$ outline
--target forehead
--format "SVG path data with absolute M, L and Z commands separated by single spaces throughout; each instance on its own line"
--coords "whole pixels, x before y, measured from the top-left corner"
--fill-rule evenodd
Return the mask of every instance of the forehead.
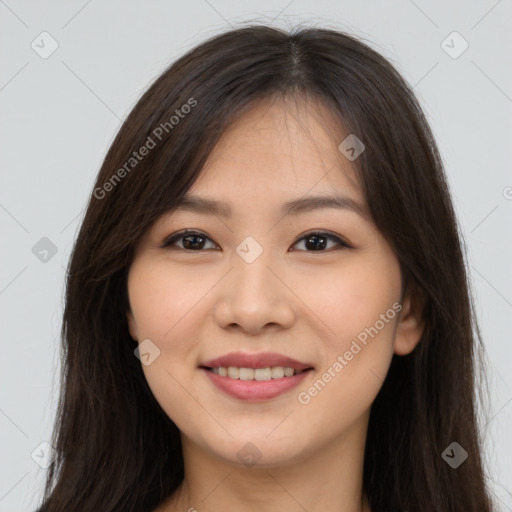
M 348 134 L 338 119 L 334 118 L 326 106 L 316 100 L 290 97 L 276 99 L 270 98 L 257 102 L 228 127 L 209 156 L 198 178 L 189 190 L 189 194 L 208 195 L 232 203 L 242 200 L 262 200 L 261 207 L 275 200 L 281 202 L 284 196 L 295 199 L 299 195 L 342 194 L 363 203 L 364 199 L 353 164 L 338 150 L 339 144 Z

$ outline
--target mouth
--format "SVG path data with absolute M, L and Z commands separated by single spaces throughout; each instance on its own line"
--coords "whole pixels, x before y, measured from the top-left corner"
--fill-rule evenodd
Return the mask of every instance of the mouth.
M 313 366 L 279 354 L 271 353 L 250 354 L 244 353 L 233 353 L 202 363 L 199 367 L 205 374 L 217 389 L 237 399 L 255 402 L 267 400 L 278 396 L 295 387 L 306 378 L 314 370 Z
M 268 352 L 251 354 L 242 352 L 237 352 L 224 355 L 203 363 L 200 367 L 212 372 L 223 377 L 227 377 L 232 379 L 265 381 L 273 379 L 289 378 L 299 374 L 305 371 L 313 369 L 311 365 L 281 354 Z

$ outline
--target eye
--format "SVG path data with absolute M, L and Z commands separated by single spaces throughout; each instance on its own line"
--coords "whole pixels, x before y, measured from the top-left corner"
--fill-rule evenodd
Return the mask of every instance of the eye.
M 191 230 L 184 230 L 177 233 L 173 234 L 166 238 L 161 246 L 163 248 L 174 248 L 184 250 L 194 251 L 198 252 L 204 248 L 205 242 L 207 240 L 211 240 L 210 238 L 203 234 L 199 232 Z M 184 240 L 183 246 L 176 246 L 176 242 Z
M 326 232 L 318 231 L 314 231 L 304 235 L 293 244 L 295 245 L 304 241 L 305 247 L 313 250 L 308 252 L 327 252 L 321 249 L 326 249 L 327 241 L 329 240 L 334 241 L 336 246 L 340 246 L 343 248 L 351 248 L 351 246 L 339 237 L 330 233 Z
M 166 238 L 161 246 L 163 248 L 171 248 L 180 250 L 200 252 L 204 249 L 207 241 L 212 242 L 214 247 L 210 247 L 209 249 L 218 247 L 212 240 L 201 232 L 190 230 L 184 230 L 177 233 L 173 234 Z M 303 242 L 306 248 L 312 250 L 306 250 L 306 252 L 326 252 L 325 250 L 329 240 L 335 242 L 334 247 L 338 246 L 341 248 L 353 248 L 349 244 L 336 235 L 327 232 L 319 231 L 314 231 L 304 235 L 296 241 L 293 246 Z M 177 245 L 177 242 L 181 242 L 183 245 Z

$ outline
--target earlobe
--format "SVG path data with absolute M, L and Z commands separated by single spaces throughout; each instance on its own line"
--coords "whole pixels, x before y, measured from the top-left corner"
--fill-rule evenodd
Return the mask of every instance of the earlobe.
M 135 320 L 131 311 L 126 312 L 127 317 L 128 327 L 131 336 L 136 342 L 138 339 L 138 334 L 136 326 Z
M 394 353 L 398 355 L 406 355 L 411 353 L 420 341 L 424 331 L 424 296 L 418 288 L 414 288 L 413 290 L 407 293 L 403 302 L 396 330 L 394 344 Z

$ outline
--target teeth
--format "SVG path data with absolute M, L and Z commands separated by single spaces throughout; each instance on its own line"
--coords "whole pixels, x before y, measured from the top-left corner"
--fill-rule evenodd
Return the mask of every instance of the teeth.
M 212 371 L 220 376 L 229 377 L 233 379 L 248 380 L 267 381 L 273 379 L 277 379 L 285 377 L 289 377 L 302 372 L 289 367 L 283 367 L 279 366 L 277 367 L 270 367 L 254 369 L 251 368 L 225 367 L 212 368 Z
M 282 378 L 283 378 L 285 374 L 284 369 L 283 367 L 272 367 L 271 370 L 271 376 L 273 379 Z
M 255 380 L 261 381 L 264 380 L 269 380 L 272 378 L 271 375 L 271 368 L 262 368 L 260 369 L 255 369 L 254 372 L 254 376 Z
M 284 367 L 284 375 L 287 377 L 293 376 L 294 372 L 294 370 L 292 368 L 288 367 Z
M 228 367 L 227 372 L 227 373 L 230 378 L 237 379 L 239 378 L 239 369 L 235 367 Z M 219 371 L 220 369 L 220 368 L 218 369 Z M 216 370 L 215 368 L 214 371 Z M 219 372 L 220 375 L 220 370 Z
M 242 380 L 253 380 L 254 378 L 255 371 L 253 369 L 247 368 L 240 368 L 239 371 L 239 379 Z

